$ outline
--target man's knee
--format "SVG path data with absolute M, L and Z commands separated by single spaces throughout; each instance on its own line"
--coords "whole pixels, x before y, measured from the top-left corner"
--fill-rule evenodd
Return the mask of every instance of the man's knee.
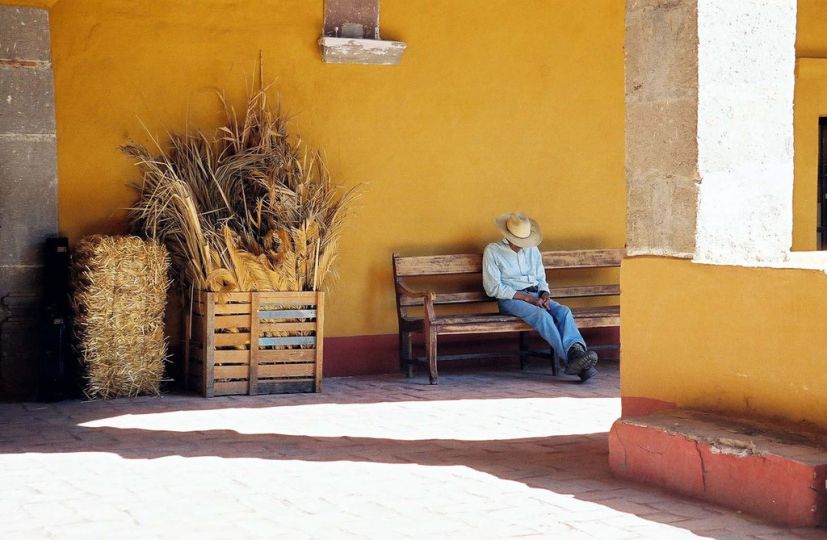
M 552 314 L 544 308 L 533 306 L 536 309 L 533 309 L 531 315 L 534 320 L 539 324 L 543 324 L 554 325 L 554 320 Z
M 556 303 L 551 306 L 548 312 L 558 318 L 563 318 L 569 316 L 571 313 L 571 309 L 567 306 L 563 304 Z

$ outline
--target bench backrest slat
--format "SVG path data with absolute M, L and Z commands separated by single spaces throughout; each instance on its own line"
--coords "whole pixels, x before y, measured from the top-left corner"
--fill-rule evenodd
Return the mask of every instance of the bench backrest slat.
M 396 273 L 397 277 L 420 276 L 464 274 L 471 273 L 482 273 L 482 254 L 460 254 L 455 255 L 422 256 L 414 257 L 394 257 L 394 262 L 396 266 Z
M 625 249 L 608 249 L 604 250 L 562 251 L 548 251 L 542 252 L 545 269 L 590 268 L 619 267 L 625 254 Z
M 457 255 L 445 255 L 406 257 L 394 256 L 395 274 L 398 277 L 473 274 L 482 272 L 482 254 L 459 254 Z M 605 249 L 603 250 L 561 251 L 546 251 L 542 253 L 544 266 L 548 270 L 574 268 L 591 268 L 614 267 L 620 266 L 621 261 L 625 253 L 625 249 Z
M 550 295 L 554 299 L 607 296 L 615 296 L 620 295 L 620 285 L 580 286 L 551 288 Z M 490 302 L 494 300 L 481 291 L 467 292 L 437 293 L 434 300 L 434 305 L 464 304 Z M 403 296 L 400 299 L 400 305 L 404 307 L 419 306 L 423 305 L 423 299 Z

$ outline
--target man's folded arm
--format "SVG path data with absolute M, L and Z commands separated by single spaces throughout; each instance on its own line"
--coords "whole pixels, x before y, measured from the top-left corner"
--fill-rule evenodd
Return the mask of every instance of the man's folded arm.
M 516 291 L 513 289 L 504 285 L 501 280 L 501 271 L 494 260 L 488 247 L 486 249 L 483 256 L 483 286 L 487 295 L 498 299 L 510 299 L 514 298 Z

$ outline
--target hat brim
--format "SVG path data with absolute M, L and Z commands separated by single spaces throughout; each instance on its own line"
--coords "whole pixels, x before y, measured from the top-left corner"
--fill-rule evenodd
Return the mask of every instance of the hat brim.
M 530 234 L 526 238 L 521 238 L 514 235 L 509 231 L 506 224 L 508 219 L 511 214 L 504 214 L 495 220 L 496 226 L 509 242 L 519 247 L 533 247 L 537 246 L 542 242 L 543 238 L 542 232 L 538 224 L 535 220 L 528 218 L 531 226 Z

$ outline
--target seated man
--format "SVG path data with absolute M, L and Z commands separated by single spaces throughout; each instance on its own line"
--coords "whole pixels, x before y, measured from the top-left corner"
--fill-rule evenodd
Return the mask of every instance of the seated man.
M 536 248 L 542 240 L 542 234 L 537 223 L 522 213 L 511 213 L 496 218 L 496 224 L 504 236 L 503 240 L 489 244 L 484 250 L 483 263 L 483 284 L 486 294 L 497 299 L 500 312 L 517 316 L 534 328 L 549 344 L 557 356 L 566 362 L 565 374 L 578 375 L 583 382 L 597 374 L 595 367 L 598 360 L 596 352 L 586 349 L 586 344 L 576 326 L 570 308 L 551 300 L 540 250 Z

